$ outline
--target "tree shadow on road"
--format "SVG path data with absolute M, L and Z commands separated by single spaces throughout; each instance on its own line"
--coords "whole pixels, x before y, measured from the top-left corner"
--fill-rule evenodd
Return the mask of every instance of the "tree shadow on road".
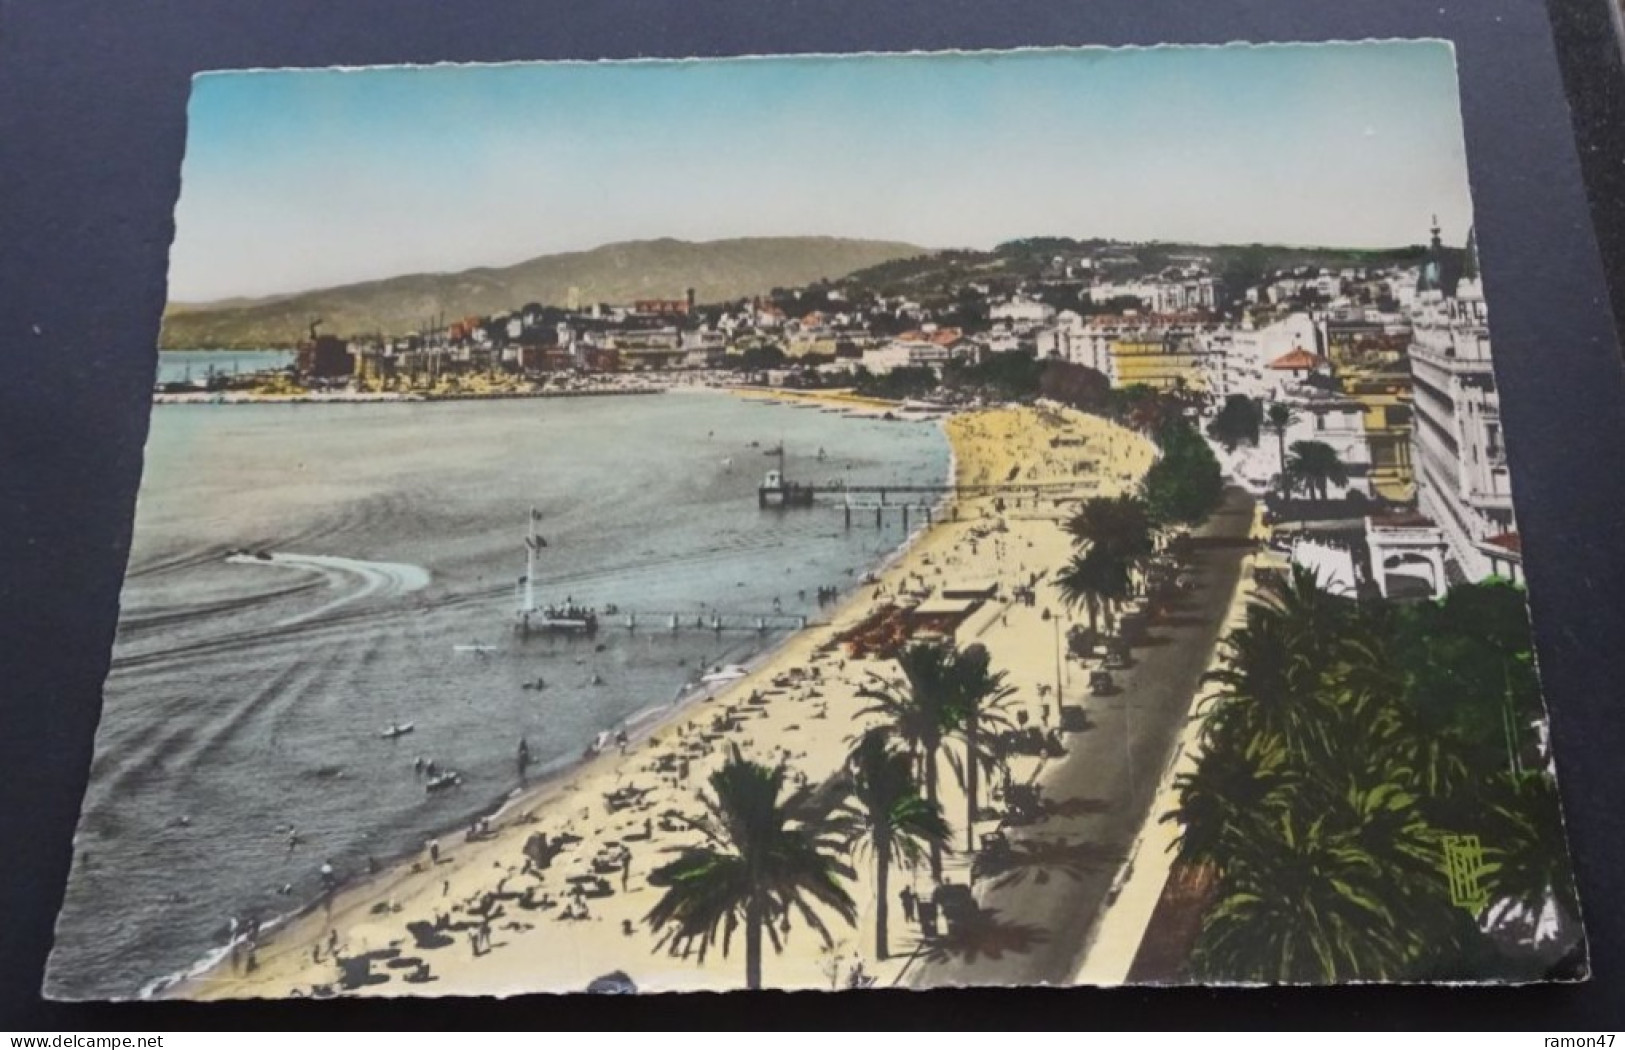
M 1115 805 L 1103 799 L 1078 796 L 1064 799 L 1043 798 L 1040 802 L 1037 817 L 1039 821 L 1054 817 L 1065 818 L 1099 815 L 1111 811 Z
M 1088 841 L 1038 840 L 1015 843 L 998 849 L 985 850 L 974 859 L 971 875 L 975 881 L 988 880 L 993 888 L 998 889 L 1030 883 L 1035 886 L 1047 885 L 1055 876 L 1063 876 L 1074 882 L 1080 881 L 1085 874 L 1115 868 L 1123 860 L 1123 851 Z
M 1249 537 L 1201 536 L 1203 537 L 1189 537 L 1183 541 L 1183 549 L 1188 552 L 1203 550 L 1223 550 L 1256 549 L 1258 543 Z M 1217 511 L 1215 516 L 1221 516 Z
M 920 949 L 920 958 L 938 963 L 954 960 L 970 963 L 985 960 L 996 961 L 1009 954 L 1026 954 L 1049 940 L 1050 933 L 1036 925 L 999 920 L 999 909 L 983 909 L 959 923 L 948 935 L 925 942 Z

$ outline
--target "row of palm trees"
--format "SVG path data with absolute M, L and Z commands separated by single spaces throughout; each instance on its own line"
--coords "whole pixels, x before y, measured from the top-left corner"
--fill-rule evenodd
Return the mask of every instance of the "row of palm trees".
M 1054 580 L 1064 602 L 1071 608 L 1081 608 L 1088 615 L 1090 635 L 1098 635 L 1101 614 L 1113 615 L 1117 608 L 1134 596 L 1138 576 L 1156 550 L 1157 525 L 1145 500 L 1136 495 L 1088 499 L 1064 526 L 1076 544 L 1073 555 Z
M 697 949 L 701 961 L 713 946 L 728 954 L 736 932 L 744 936 L 747 987 L 761 987 L 764 937 L 780 952 L 795 916 L 828 945 L 834 941 L 824 912 L 855 925 L 858 909 L 845 884 L 857 877 L 848 861 L 864 855 L 874 864 L 876 892 L 875 952 L 880 960 L 889 956 L 890 875 L 895 866 L 914 867 L 927 860 L 934 879 L 940 880 L 951 831 L 939 800 L 940 761 L 946 753 L 966 792 L 966 849 L 975 850 L 974 825 L 979 812 L 981 775 L 1004 768 L 998 735 L 1010 727 L 1004 711 L 1015 692 L 1003 672 L 993 671 L 986 647 L 920 642 L 898 654 L 901 679 L 875 674 L 858 695 L 869 703 L 860 714 L 876 721 L 857 737 L 840 774 L 823 783 L 791 789 L 787 767 L 755 763 L 735 745 L 700 796 L 705 814 L 688 822 L 704 837 L 700 844 L 676 849 L 677 857 L 651 873 L 651 884 L 665 891 L 644 920 L 659 933 L 659 945 L 673 950 Z
M 1232 981 L 1313 982 L 1527 976 L 1529 947 L 1489 933 L 1491 915 L 1534 915 L 1554 905 L 1562 915 L 1577 916 L 1551 779 L 1523 730 L 1540 714 L 1521 591 L 1499 583 L 1454 588 L 1441 607 L 1354 603 L 1321 591 L 1311 573 L 1300 568 L 1273 584 L 1247 610 L 1245 624 L 1225 639 L 1196 768 L 1178 780 L 1179 806 L 1166 818 L 1179 824 L 1179 859 L 1210 871 L 1217 889 L 1191 956 L 1191 977 Z M 1481 848 L 1465 875 L 1482 893 L 1465 899 L 1452 892 L 1450 852 L 1471 835 Z M 1457 695 L 1441 696 L 1457 680 L 1485 684 Z

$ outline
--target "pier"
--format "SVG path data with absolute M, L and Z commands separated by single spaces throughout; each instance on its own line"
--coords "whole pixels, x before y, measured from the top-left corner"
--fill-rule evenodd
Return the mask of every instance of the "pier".
M 713 633 L 767 633 L 773 631 L 799 630 L 808 626 L 811 621 L 807 615 L 778 612 L 666 612 L 618 610 L 612 614 L 605 612 L 605 619 L 628 631 L 648 630 L 674 633 L 682 631 L 705 631 Z
M 776 469 L 768 471 L 758 490 L 758 506 L 763 509 L 811 508 L 820 497 L 842 497 L 850 527 L 851 510 L 888 506 L 888 498 L 903 497 L 905 519 L 909 502 L 926 510 L 928 519 L 931 505 L 917 497 L 940 497 L 948 495 L 968 497 L 1049 495 L 1095 488 L 1093 479 L 1055 482 L 1018 482 L 920 485 L 912 484 L 852 484 L 842 481 L 819 483 L 794 482 L 788 479 L 785 468 L 783 446 L 774 451 L 779 461 Z M 852 496 L 875 496 L 878 503 L 871 505 L 853 505 Z
M 517 583 L 517 605 L 514 632 L 520 636 L 542 635 L 594 637 L 603 629 L 617 626 L 631 633 L 639 630 L 668 632 L 693 631 L 764 634 L 779 631 L 801 630 L 810 624 L 807 614 L 787 613 L 777 608 L 770 611 L 724 611 L 715 609 L 683 612 L 625 609 L 611 604 L 598 609 L 568 598 L 563 605 L 539 605 L 536 594 L 539 555 L 549 545 L 536 528 L 542 516 L 534 506 L 528 512 L 525 541 L 526 573 Z

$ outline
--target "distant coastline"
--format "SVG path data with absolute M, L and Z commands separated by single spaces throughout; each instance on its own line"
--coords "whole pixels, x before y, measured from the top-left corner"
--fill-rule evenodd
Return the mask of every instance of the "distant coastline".
M 543 398 L 568 398 L 663 394 L 668 391 L 663 387 L 618 387 L 574 390 L 503 391 L 452 393 L 361 392 L 345 390 L 329 392 L 307 392 L 296 395 L 271 395 L 240 391 L 220 392 L 154 393 L 153 403 L 166 405 L 331 404 L 416 403 Z

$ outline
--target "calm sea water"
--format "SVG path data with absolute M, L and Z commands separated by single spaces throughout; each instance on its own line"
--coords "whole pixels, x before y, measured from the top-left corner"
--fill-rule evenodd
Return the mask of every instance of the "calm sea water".
M 291 351 L 273 350 L 252 350 L 246 351 L 211 350 L 207 351 L 160 351 L 156 383 L 161 384 L 191 381 L 202 382 L 211 370 L 227 374 L 238 373 L 242 374 L 286 368 L 293 363 L 294 355 Z
M 184 969 L 224 940 L 229 915 L 279 915 L 314 897 L 324 858 L 347 875 L 417 848 L 426 836 L 459 826 L 516 787 L 515 748 L 526 737 L 542 773 L 574 761 L 596 734 L 669 702 L 701 664 L 742 660 L 779 639 L 752 635 L 607 629 L 593 641 L 514 638 L 511 628 L 527 510 L 536 505 L 546 541 L 538 598 L 659 611 L 725 610 L 815 612 L 819 585 L 847 586 L 905 539 L 897 522 L 844 531 L 839 510 L 759 511 L 754 490 L 771 461 L 759 448 L 785 442 L 791 477 L 937 484 L 948 473 L 948 443 L 935 425 L 862 420 L 708 394 L 659 396 L 431 404 L 162 406 L 155 409 L 119 628 L 75 861 L 46 984 L 51 995 L 76 998 L 132 996 L 154 978 Z M 429 797 L 412 767 L 420 754 L 465 774 L 463 788 Z M 414 721 L 415 733 L 387 742 L 379 731 L 392 721 Z M 273 552 L 276 560 L 227 560 L 232 549 Z M 476 643 L 496 647 L 489 655 L 457 650 Z M 522 688 L 542 676 L 545 691 Z

